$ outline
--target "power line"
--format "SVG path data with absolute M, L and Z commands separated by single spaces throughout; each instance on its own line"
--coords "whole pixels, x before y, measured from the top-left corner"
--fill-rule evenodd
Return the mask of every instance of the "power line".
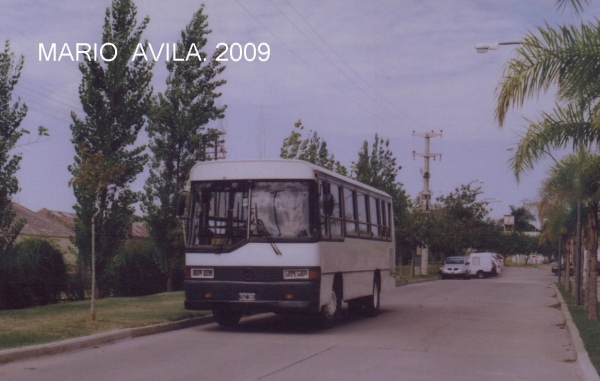
M 294 11 L 315 34 L 334 54 L 339 60 L 359 78 L 360 78 L 365 85 L 370 89 L 376 93 L 386 103 L 395 111 L 398 111 L 395 105 L 394 105 L 384 96 L 375 88 L 370 85 L 368 81 L 367 81 L 346 62 L 337 52 L 321 35 L 303 16 L 288 0 L 285 0 L 286 2 Z M 408 118 L 410 123 L 415 124 L 423 128 L 425 128 L 417 122 Z M 396 117 L 402 120 L 402 117 L 391 112 L 388 110 L 386 110 Z M 328 59 L 330 62 L 332 61 Z M 338 66 L 334 64 L 336 67 Z M 354 81 L 352 81 L 355 85 Z M 369 98 L 374 99 L 370 97 L 370 95 Z
M 378 119 L 391 126 L 395 127 L 396 126 L 384 119 L 379 115 L 364 107 L 364 105 L 359 102 L 351 97 L 337 86 L 333 83 L 326 77 L 317 70 L 301 55 L 297 53 L 291 48 L 280 38 L 274 33 L 252 13 L 243 5 L 238 1 L 240 0 L 235 0 L 237 4 L 241 7 L 250 15 L 266 30 L 289 50 L 293 54 L 301 61 L 304 63 L 316 73 L 331 86 L 347 97 L 351 101 L 369 113 L 374 117 Z

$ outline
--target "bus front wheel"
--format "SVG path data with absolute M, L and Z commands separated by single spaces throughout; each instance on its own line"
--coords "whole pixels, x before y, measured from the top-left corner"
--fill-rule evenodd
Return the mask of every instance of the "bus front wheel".
M 214 309 L 213 312 L 213 316 L 215 320 L 219 325 L 229 327 L 234 326 L 238 323 L 242 316 L 242 311 L 233 311 L 225 309 Z
M 380 290 L 381 290 L 379 278 L 376 273 L 373 282 L 373 289 L 371 297 L 369 297 L 366 306 L 366 312 L 365 310 L 367 316 L 372 317 L 376 316 L 379 312 L 380 306 Z
M 318 316 L 318 323 L 322 328 L 326 328 L 332 326 L 335 320 L 339 314 L 341 306 L 341 299 L 335 290 L 331 290 L 331 294 L 329 302 L 326 305 L 322 306 L 321 310 Z

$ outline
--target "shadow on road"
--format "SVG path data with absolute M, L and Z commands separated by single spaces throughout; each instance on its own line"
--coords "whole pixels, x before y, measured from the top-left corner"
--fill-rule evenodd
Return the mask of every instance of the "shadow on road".
M 247 317 L 243 317 L 237 325 L 232 327 L 214 326 L 209 330 L 218 331 L 255 333 L 290 334 L 307 334 L 318 333 L 350 325 L 362 321 L 368 321 L 374 319 L 378 319 L 378 316 L 388 312 L 382 308 L 376 317 L 372 318 L 343 309 L 340 318 L 330 327 L 322 328 L 314 318 L 309 316 L 304 316 L 268 313 L 264 314 L 259 314 Z

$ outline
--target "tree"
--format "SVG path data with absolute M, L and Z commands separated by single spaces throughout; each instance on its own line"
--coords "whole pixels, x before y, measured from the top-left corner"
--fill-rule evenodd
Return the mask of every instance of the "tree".
M 598 320 L 597 301 L 597 282 L 595 270 L 597 263 L 596 254 L 598 250 L 598 217 L 600 198 L 600 156 L 591 154 L 583 149 L 576 154 L 570 154 L 564 157 L 557 165 L 553 166 L 548 177 L 542 187 L 542 193 L 549 197 L 553 197 L 583 203 L 587 208 L 587 224 L 586 247 L 589 254 L 588 261 L 588 283 L 586 287 L 586 302 L 589 312 L 588 319 L 593 320 Z
M 210 121 L 223 118 L 226 106 L 217 106 L 214 101 L 222 95 L 216 90 L 227 82 L 223 79 L 216 79 L 226 67 L 216 60 L 221 51 L 214 52 L 211 59 L 205 62 L 207 55 L 203 50 L 207 42 L 207 35 L 212 31 L 208 29 L 207 16 L 203 11 L 205 6 L 201 6 L 185 29 L 181 33 L 181 41 L 177 42 L 178 50 L 188 52 L 194 44 L 203 60 L 192 59 L 185 61 L 169 61 L 167 65 L 168 73 L 166 93 L 160 93 L 154 98 L 147 131 L 151 139 L 150 148 L 153 154 L 150 166 L 150 175 L 146 182 L 146 197 L 143 204 L 143 208 L 147 215 L 146 221 L 158 255 L 157 262 L 166 280 L 167 291 L 171 291 L 175 271 L 183 270 L 184 246 L 181 223 L 177 217 L 177 204 L 178 196 L 186 184 L 191 168 L 196 162 L 208 160 L 207 149 L 212 144 L 216 144 L 221 134 L 216 130 L 205 127 Z
M 600 86 L 600 73 L 596 71 L 598 57 L 600 56 L 600 42 L 597 38 L 600 28 L 600 21 L 594 25 L 564 26 L 553 28 L 548 25 L 538 28 L 539 37 L 532 33 L 528 33 L 515 51 L 515 57 L 508 62 L 503 74 L 503 78 L 498 89 L 498 101 L 496 109 L 496 116 L 500 124 L 503 124 L 507 111 L 514 106 L 522 106 L 526 100 L 548 90 L 553 85 L 558 85 L 558 91 L 557 96 L 559 100 L 569 102 L 576 101 L 586 105 L 598 98 Z
M 12 206 L 12 196 L 19 191 L 18 179 L 15 174 L 19 168 L 19 164 L 22 157 L 20 154 L 10 154 L 24 132 L 19 126 L 27 113 L 27 106 L 21 103 L 20 98 L 12 105 L 12 91 L 18 82 L 25 59 L 22 55 L 19 61 L 15 61 L 14 53 L 10 52 L 10 45 L 8 39 L 5 43 L 4 51 L 0 53 L 0 256 L 4 253 L 14 242 L 24 224 L 23 220 L 13 224 L 15 216 Z
M 370 152 L 368 141 L 364 141 L 358 153 L 358 161 L 352 163 L 352 178 L 365 184 L 381 190 L 391 195 L 393 204 L 394 222 L 397 249 L 397 253 L 400 253 L 404 247 L 414 248 L 413 244 L 421 238 L 409 231 L 414 228 L 420 231 L 424 221 L 420 219 L 408 221 L 409 212 L 416 216 L 421 216 L 421 214 L 415 210 L 410 208 L 410 203 L 402 184 L 396 181 L 397 176 L 402 167 L 396 164 L 396 159 L 393 153 L 389 147 L 389 140 L 380 139 L 376 133 L 374 139 Z
M 528 99 L 548 90 L 553 85 L 558 86 L 557 97 L 559 102 L 552 113 L 542 113 L 541 122 L 531 122 L 526 134 L 520 142 L 511 164 L 518 179 L 522 172 L 531 168 L 541 157 L 548 156 L 553 158 L 549 150 L 566 146 L 570 142 L 574 149 L 583 152 L 585 147 L 589 148 L 597 145 L 599 136 L 600 105 L 598 101 L 600 96 L 600 73 L 597 69 L 597 63 L 600 58 L 600 41 L 597 37 L 600 32 L 600 22 L 596 20 L 594 24 L 575 26 L 562 26 L 555 28 L 548 26 L 538 28 L 539 37 L 530 32 L 517 49 L 515 57 L 508 62 L 499 88 L 496 116 L 501 126 L 508 110 L 514 106 L 520 106 Z M 568 176 L 576 175 L 579 182 L 583 181 L 581 166 L 570 167 L 573 173 L 561 173 L 564 168 L 573 164 L 576 160 L 568 157 L 567 161 L 558 162 L 555 158 L 555 171 L 549 178 L 544 187 L 554 183 L 574 190 L 573 184 L 568 184 Z M 588 212 L 594 216 L 588 222 L 589 228 L 596 224 L 596 229 L 592 234 L 591 247 L 597 246 L 597 202 L 588 198 L 589 208 Z M 572 5 L 576 11 L 581 11 L 584 0 L 559 0 L 559 6 Z M 577 202 L 592 196 L 579 184 L 576 188 Z M 590 319 L 597 319 L 596 298 L 592 301 L 594 312 L 590 311 Z M 596 277 L 593 275 L 594 289 L 594 294 L 596 290 Z M 557 186 L 550 190 L 557 192 L 561 189 Z
M 535 217 L 525 206 L 516 207 L 510 204 L 509 206 L 511 213 L 510 213 L 514 218 L 514 230 L 518 232 L 531 232 L 537 230 L 535 226 L 530 222 L 535 221 Z
M 302 139 L 302 131 L 305 129 L 300 119 L 294 125 L 294 129 L 288 137 L 284 139 L 280 153 L 280 157 L 286 159 L 292 159 L 303 160 L 333 171 L 342 175 L 347 176 L 347 169 L 340 162 L 335 160 L 334 155 L 329 153 L 326 142 L 319 137 L 316 131 L 310 131 L 308 138 Z
M 75 163 L 68 168 L 75 178 L 100 179 L 91 186 L 84 181 L 72 183 L 77 202 L 74 208 L 77 215 L 75 230 L 75 242 L 84 261 L 89 264 L 91 227 L 92 217 L 96 211 L 96 200 L 100 211 L 96 220 L 96 230 L 100 233 L 96 236 L 98 284 L 100 291 L 106 282 L 103 278 L 105 270 L 126 238 L 134 211 L 133 204 L 140 200 L 140 194 L 131 190 L 130 185 L 142 171 L 147 159 L 144 146 L 134 147 L 138 133 L 143 126 L 150 102 L 152 90 L 150 86 L 152 64 L 139 57 L 130 60 L 149 21 L 147 16 L 138 27 L 136 16 L 138 11 L 131 0 L 113 0 L 111 7 L 106 9 L 102 39 L 103 43 L 113 43 L 119 51 L 111 62 L 87 60 L 79 66 L 83 76 L 79 91 L 85 117 L 83 121 L 72 111 L 72 138 L 76 151 Z M 104 56 L 111 57 L 114 53 L 111 46 L 106 46 Z M 108 170 L 115 167 L 119 170 Z
M 477 197 L 483 192 L 479 187 L 473 188 L 468 184 L 456 189 L 448 195 L 438 197 L 430 212 L 432 221 L 427 243 L 432 251 L 445 254 L 447 256 L 457 256 L 464 255 L 469 248 L 484 250 L 488 249 L 494 245 L 499 234 L 499 229 L 496 223 L 488 217 L 489 213 L 487 208 L 488 202 L 484 201 L 477 201 Z

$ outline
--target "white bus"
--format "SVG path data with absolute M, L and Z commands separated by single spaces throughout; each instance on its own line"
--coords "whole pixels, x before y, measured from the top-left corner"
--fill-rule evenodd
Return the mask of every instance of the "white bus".
M 375 316 L 379 308 L 380 292 L 395 288 L 395 252 L 391 198 L 388 194 L 307 162 L 281 159 L 277 160 L 215 161 L 197 163 L 190 173 L 190 191 L 186 224 L 186 251 L 185 308 L 193 310 L 211 310 L 217 323 L 227 326 L 236 325 L 243 315 L 257 312 L 306 313 L 317 317 L 322 324 L 329 325 L 339 314 L 343 300 L 349 308 Z

